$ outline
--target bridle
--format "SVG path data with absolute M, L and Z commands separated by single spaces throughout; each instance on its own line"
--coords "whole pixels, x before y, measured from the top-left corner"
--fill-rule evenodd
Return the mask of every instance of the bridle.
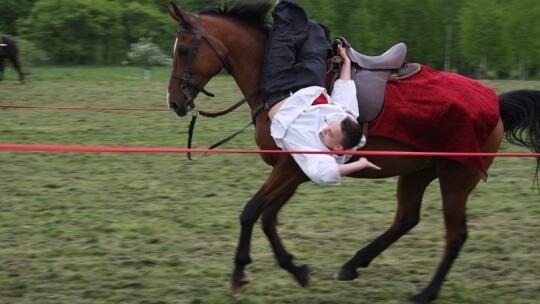
M 190 91 L 193 87 L 198 92 L 200 92 L 210 97 L 215 97 L 215 95 L 209 92 L 193 78 L 193 67 L 202 39 L 206 41 L 220 59 L 225 69 L 230 73 L 231 69 L 228 61 L 225 55 L 213 40 L 202 31 L 201 23 L 199 15 L 194 15 L 195 21 L 195 29 L 187 29 L 180 25 L 177 33 L 190 33 L 195 35 L 195 40 L 191 48 L 186 68 L 182 75 L 171 73 L 170 78 L 176 80 L 180 81 L 180 86 L 185 97 L 185 105 L 191 103 L 195 106 L 193 97 Z M 196 119 L 199 113 L 204 116 L 213 118 L 228 114 L 260 93 L 258 89 L 246 96 L 241 100 L 229 108 L 225 110 L 217 112 L 211 112 L 192 110 L 192 119 L 189 126 L 188 135 L 188 149 L 191 149 L 193 135 Z M 207 149 L 213 149 L 235 137 L 252 124 L 254 125 L 255 117 L 263 107 L 257 107 L 252 113 L 252 120 L 249 124 L 225 138 L 212 145 Z M 191 152 L 187 152 L 187 156 L 189 160 L 193 160 L 191 157 Z M 203 153 L 198 159 L 199 159 L 208 153 Z
M 182 75 L 171 73 L 170 78 L 180 81 L 180 86 L 186 98 L 185 104 L 192 103 L 194 99 L 190 92 L 189 88 L 194 88 L 198 91 L 210 97 L 215 97 L 215 95 L 205 90 L 204 87 L 192 78 L 192 72 L 195 59 L 199 50 L 202 39 L 204 38 L 220 59 L 225 69 L 230 72 L 230 66 L 225 55 L 218 46 L 214 43 L 212 39 L 202 32 L 201 24 L 199 15 L 194 15 L 196 27 L 195 29 L 186 29 L 180 25 L 177 33 L 191 33 L 195 35 L 195 40 L 191 48 L 191 53 L 189 54 L 187 67 Z

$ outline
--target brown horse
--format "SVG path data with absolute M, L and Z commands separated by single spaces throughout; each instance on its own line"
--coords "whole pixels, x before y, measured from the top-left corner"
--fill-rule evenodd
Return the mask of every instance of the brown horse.
M 21 68 L 18 57 L 18 51 L 17 46 L 15 40 L 12 39 L 5 36 L 0 36 L 0 83 L 3 79 L 4 69 L 5 68 L 4 63 L 4 59 L 8 59 L 12 62 L 13 66 L 19 75 L 19 80 L 22 84 L 24 81 L 24 75 Z
M 168 89 L 168 101 L 170 108 L 182 117 L 195 108 L 194 99 L 199 92 L 207 93 L 204 88 L 208 81 L 225 67 L 230 72 L 244 95 L 250 97 L 248 103 L 252 110 L 255 124 L 255 140 L 261 150 L 277 149 L 269 131 L 270 124 L 267 111 L 261 109 L 261 99 L 258 93 L 268 28 L 265 24 L 271 5 L 267 3 L 245 4 L 240 3 L 219 8 L 202 10 L 198 15 L 189 14 L 171 3 L 169 13 L 179 24 L 174 50 L 172 73 Z M 370 160 L 384 169 L 377 171 L 362 171 L 351 176 L 357 178 L 383 178 L 399 176 L 397 188 L 397 209 L 394 221 L 387 231 L 358 252 L 338 270 L 335 276 L 337 280 L 353 280 L 358 276 L 357 268 L 368 266 L 371 261 L 412 228 L 419 222 L 422 199 L 427 186 L 435 179 L 439 178 L 446 229 L 446 244 L 444 256 L 433 279 L 423 291 L 410 299 L 417 303 L 430 302 L 436 298 L 443 282 L 467 237 L 466 206 L 468 196 L 480 180 L 478 169 L 443 157 L 370 156 Z M 298 266 L 293 263 L 293 256 L 287 252 L 276 231 L 277 214 L 295 192 L 299 185 L 309 180 L 289 154 L 261 154 L 261 159 L 273 168 L 268 178 L 252 199 L 247 202 L 240 218 L 241 229 L 232 278 L 232 292 L 242 291 L 251 281 L 244 268 L 251 263 L 250 245 L 254 223 L 262 216 L 262 229 L 268 238 L 280 267 L 290 272 L 301 286 L 308 285 L 310 269 L 306 266 Z M 505 132 L 512 139 L 536 152 L 540 152 L 540 91 L 515 91 L 499 98 L 501 116 L 482 147 L 481 152 L 497 152 Z M 396 151 L 414 151 L 415 149 L 400 142 L 380 137 L 371 137 L 363 150 Z M 483 162 L 487 169 L 493 163 L 494 157 L 482 157 Z

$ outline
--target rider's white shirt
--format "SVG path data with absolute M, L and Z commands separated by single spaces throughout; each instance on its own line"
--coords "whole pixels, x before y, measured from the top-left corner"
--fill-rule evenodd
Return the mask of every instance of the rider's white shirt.
M 271 134 L 278 146 L 285 150 L 291 151 L 295 150 L 308 151 L 330 151 L 320 139 L 319 134 L 329 123 L 349 116 L 356 120 L 359 114 L 355 83 L 351 80 L 346 81 L 339 79 L 335 82 L 331 97 L 323 87 L 313 86 L 299 90 L 286 100 L 273 118 L 271 125 Z M 319 154 L 291 154 L 303 171 L 310 179 L 318 184 L 332 186 L 340 184 L 342 178 L 338 169 L 338 165 L 343 164 L 350 159 L 351 155 Z M 316 105 L 312 106 L 313 101 L 323 93 L 326 97 L 329 104 Z

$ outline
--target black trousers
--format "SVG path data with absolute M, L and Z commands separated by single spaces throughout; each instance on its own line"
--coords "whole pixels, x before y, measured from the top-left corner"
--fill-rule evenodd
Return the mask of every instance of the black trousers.
M 326 61 L 332 53 L 329 30 L 325 25 L 309 19 L 305 10 L 293 1 L 283 0 L 278 3 L 273 12 L 274 22 L 269 37 L 265 53 L 261 86 L 263 100 L 265 101 L 282 94 L 287 94 L 309 86 L 325 86 L 326 68 Z

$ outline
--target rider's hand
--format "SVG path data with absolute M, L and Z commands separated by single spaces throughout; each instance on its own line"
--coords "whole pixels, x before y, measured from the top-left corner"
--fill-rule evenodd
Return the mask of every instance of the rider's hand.
M 360 168 L 363 169 L 369 168 L 371 169 L 380 170 L 382 169 L 369 161 L 364 157 L 361 157 L 357 162 Z
M 350 61 L 350 59 L 348 55 L 347 51 L 345 47 L 344 48 L 340 42 L 337 46 L 337 51 L 340 57 L 345 61 Z
M 376 170 L 380 170 L 381 168 L 368 161 L 366 158 L 363 157 L 358 160 L 354 162 L 340 165 L 338 167 L 339 172 L 341 176 L 345 176 L 362 170 L 367 168 Z

